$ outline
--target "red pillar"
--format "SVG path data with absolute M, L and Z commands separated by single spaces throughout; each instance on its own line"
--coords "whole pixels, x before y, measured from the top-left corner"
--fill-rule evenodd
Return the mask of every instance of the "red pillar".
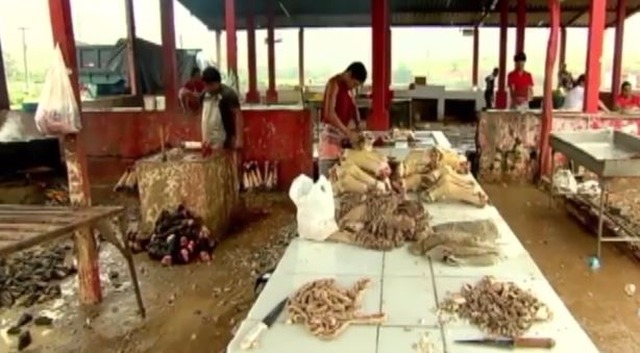
M 10 110 L 10 102 L 8 93 L 6 73 L 5 72 L 3 56 L 1 42 L 0 45 L 0 111 L 5 110 Z
M 388 29 L 386 38 L 387 42 L 386 61 L 386 69 L 385 73 L 386 91 L 385 90 L 386 95 L 384 100 L 386 103 L 386 107 L 387 111 L 390 111 L 392 98 L 392 86 L 391 88 L 392 80 L 392 34 L 388 19 L 387 23 Z M 389 16 L 387 12 L 387 17 Z
M 235 91 L 239 91 L 239 85 L 237 71 L 237 44 L 236 27 L 235 4 L 235 0 L 225 0 L 225 24 L 227 55 L 226 54 L 227 66 L 227 76 L 234 86 Z
M 372 32 L 372 88 L 371 92 L 372 98 L 371 115 L 366 123 L 369 130 L 386 130 L 390 127 L 386 98 L 388 94 L 387 62 L 390 41 L 386 37 L 389 35 L 388 0 L 371 0 Z
M 593 113 L 598 112 L 599 92 L 601 77 L 601 60 L 603 47 L 603 43 L 606 15 L 606 0 L 591 0 L 588 43 L 586 66 L 586 81 L 584 105 L 584 111 L 587 113 Z
M 561 27 L 560 32 L 560 45 L 559 58 L 559 62 L 561 65 L 566 63 L 566 52 L 567 34 L 566 27 Z
M 540 146 L 540 167 L 541 175 L 551 175 L 550 166 L 551 168 L 551 159 L 549 143 L 549 136 L 552 127 L 553 113 L 553 89 L 554 71 L 555 63 L 558 51 L 558 41 L 561 17 L 560 10 L 560 0 L 548 0 L 548 4 L 550 16 L 550 33 L 548 43 L 545 66 L 545 75 L 542 114 Z
M 260 94 L 257 87 L 257 74 L 256 51 L 255 28 L 255 23 L 252 5 L 251 2 L 248 6 L 248 13 L 246 18 L 248 54 L 248 91 L 246 95 L 246 103 L 260 103 Z
M 174 4 L 173 0 L 161 0 L 160 5 L 162 46 L 163 58 L 163 78 L 165 98 L 165 110 L 171 112 L 177 111 L 178 107 L 178 77 L 176 51 L 175 38 Z
M 506 66 L 507 47 L 508 13 L 508 0 L 501 0 L 500 7 L 500 22 L 499 65 L 498 88 L 496 94 L 496 109 L 505 109 L 507 105 L 506 78 L 506 73 L 507 69 Z
M 267 0 L 268 11 L 267 12 L 267 33 L 268 55 L 268 89 L 266 93 L 266 99 L 267 103 L 277 103 L 278 97 L 276 87 L 275 41 L 274 14 L 275 0 Z
M 616 29 L 615 35 L 614 54 L 613 61 L 612 84 L 611 91 L 614 98 L 620 94 L 621 79 L 622 73 L 622 61 L 624 37 L 624 32 L 626 13 L 627 0 L 617 0 L 617 6 Z
M 78 264 L 79 301 L 83 304 L 97 304 L 102 300 L 102 296 L 99 273 L 98 255 L 95 238 L 89 227 L 77 230 L 74 234 L 74 239 Z M 81 103 L 78 84 L 78 74 L 75 42 L 70 4 L 70 0 L 48 0 L 54 43 L 59 45 L 67 66 L 71 71 L 70 79 L 76 100 L 81 110 Z M 63 139 L 63 146 L 67 168 L 70 200 L 75 207 L 91 206 L 90 187 L 84 141 L 81 134 L 66 135 Z
M 473 31 L 473 53 L 472 76 L 472 87 L 478 87 L 479 67 L 479 30 L 478 26 L 475 26 Z
M 136 95 L 139 94 L 139 81 L 138 66 L 136 63 L 136 35 L 134 11 L 133 4 L 133 0 L 125 0 L 125 11 L 127 30 L 127 45 L 128 73 L 129 85 L 132 95 Z
M 298 55 L 299 77 L 299 85 L 302 90 L 305 86 L 305 79 L 304 56 L 304 28 L 300 27 L 298 34 Z
M 527 16 L 526 11 L 527 10 L 526 5 L 526 0 L 518 0 L 517 4 L 516 37 L 516 53 L 520 52 L 524 52 L 525 44 L 525 36 Z

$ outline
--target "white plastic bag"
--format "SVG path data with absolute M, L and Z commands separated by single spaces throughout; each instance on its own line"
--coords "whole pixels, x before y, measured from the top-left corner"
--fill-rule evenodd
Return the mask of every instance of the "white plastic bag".
M 555 172 L 552 179 L 552 186 L 556 192 L 574 194 L 577 192 L 577 182 L 571 171 L 567 169 L 560 169 Z
M 71 83 L 68 70 L 65 63 L 60 49 L 57 44 L 54 51 L 54 59 L 52 64 L 47 73 L 36 111 L 35 118 L 36 125 L 39 131 L 46 135 L 61 135 L 80 132 L 81 124 L 80 113 Z
M 289 196 L 297 208 L 297 216 L 298 234 L 302 238 L 319 241 L 323 241 L 339 229 L 335 220 L 335 205 L 332 187 L 330 182 L 322 175 L 315 184 L 312 179 L 305 175 L 299 175 L 292 183 L 289 192 Z

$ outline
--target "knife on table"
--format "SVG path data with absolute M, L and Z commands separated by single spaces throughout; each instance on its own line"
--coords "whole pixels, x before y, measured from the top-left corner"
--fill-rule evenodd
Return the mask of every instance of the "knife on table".
M 491 339 L 487 338 L 481 339 L 455 340 L 455 343 L 465 344 L 482 345 L 514 349 L 517 348 L 533 348 L 552 349 L 555 345 L 555 341 L 553 338 L 533 337 L 520 337 L 522 338 L 506 339 Z
M 252 348 L 258 340 L 261 334 L 269 328 L 276 321 L 278 317 L 285 307 L 288 301 L 288 298 L 285 298 L 264 317 L 262 321 L 258 323 L 250 330 L 244 335 L 242 341 L 241 339 L 240 348 L 243 350 L 247 350 Z

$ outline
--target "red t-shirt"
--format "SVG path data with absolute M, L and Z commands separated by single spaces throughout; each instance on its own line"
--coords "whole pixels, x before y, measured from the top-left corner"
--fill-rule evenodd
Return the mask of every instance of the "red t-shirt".
M 202 80 L 198 78 L 196 78 L 189 80 L 184 86 L 184 88 L 194 93 L 201 93 L 205 88 L 205 84 Z
M 616 99 L 616 105 L 620 108 L 624 109 L 635 108 L 640 108 L 640 97 L 635 95 L 631 95 L 628 97 L 622 96 L 624 95 L 619 95 Z
M 197 95 L 201 94 L 205 89 L 205 84 L 202 80 L 197 78 L 193 78 L 186 83 L 183 88 Z M 191 111 L 198 111 L 200 107 L 200 101 L 199 97 L 190 95 L 186 95 L 182 97 L 182 103 L 185 108 Z
M 525 71 L 520 71 L 514 70 L 508 74 L 507 80 L 507 84 L 509 87 L 513 87 L 514 93 L 514 97 L 518 98 L 527 99 L 529 92 L 529 88 L 534 85 L 533 80 L 531 74 Z

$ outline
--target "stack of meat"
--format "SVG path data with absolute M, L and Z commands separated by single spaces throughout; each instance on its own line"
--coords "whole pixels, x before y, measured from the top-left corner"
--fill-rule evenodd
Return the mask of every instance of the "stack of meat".
M 330 172 L 330 179 L 332 183 L 334 192 L 338 194 L 353 192 L 359 193 L 363 193 L 371 190 L 386 191 L 390 190 L 391 186 L 389 179 L 391 171 L 387 157 L 371 150 L 365 148 L 363 149 L 346 149 L 341 157 L 340 164 L 335 166 Z
M 163 265 L 182 264 L 186 264 L 198 260 L 205 262 L 210 261 L 210 256 L 214 248 L 217 244 L 218 239 L 212 238 L 209 230 L 204 226 L 201 218 L 197 217 L 185 207 L 181 205 L 173 212 L 163 210 L 156 221 L 152 235 L 146 242 L 139 245 L 147 250 L 150 257 L 154 260 L 161 261 Z
M 419 191 L 425 202 L 435 202 L 443 200 L 454 200 L 482 207 L 486 205 L 488 198 L 470 176 L 468 163 L 464 157 L 459 155 L 454 151 L 438 147 L 412 150 L 403 161 L 394 166 L 391 178 L 394 188 L 405 192 L 410 191 Z

